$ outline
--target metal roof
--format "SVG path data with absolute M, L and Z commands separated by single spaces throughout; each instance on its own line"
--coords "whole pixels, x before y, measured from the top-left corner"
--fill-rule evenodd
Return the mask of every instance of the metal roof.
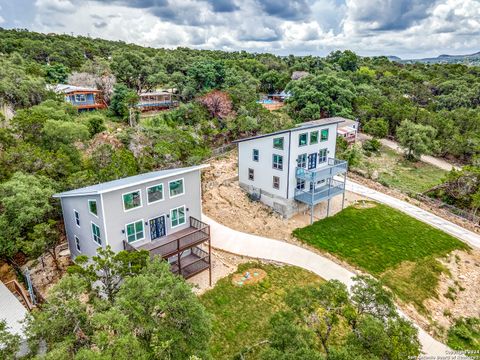
M 168 95 L 172 95 L 172 93 L 165 91 L 156 91 L 154 92 L 150 92 L 140 93 L 139 95 L 140 97 L 147 96 L 153 96 Z
M 296 127 L 266 134 L 259 135 L 242 139 L 235 140 L 233 143 L 238 143 L 251 140 L 277 135 L 291 132 L 300 131 L 321 126 L 340 123 L 344 121 L 345 119 L 338 117 L 334 117 L 330 118 L 326 118 L 302 123 L 296 125 Z
M 58 84 L 53 87 L 53 91 L 54 91 L 58 93 L 69 93 L 78 91 L 81 92 L 99 92 L 99 90 L 92 88 L 82 87 L 66 84 Z
M 147 182 L 161 180 L 161 179 L 203 169 L 209 167 L 208 163 L 196 166 L 163 170 L 141 174 L 107 182 L 89 186 L 64 192 L 55 194 L 52 196 L 55 198 L 78 196 L 95 195 L 104 193 L 128 187 L 142 184 Z

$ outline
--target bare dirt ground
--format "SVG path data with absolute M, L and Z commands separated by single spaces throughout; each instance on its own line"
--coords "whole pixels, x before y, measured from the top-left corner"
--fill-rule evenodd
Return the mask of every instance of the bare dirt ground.
M 307 226 L 310 222 L 309 214 L 299 214 L 288 220 L 284 219 L 262 203 L 251 201 L 246 194 L 238 185 L 236 151 L 231 151 L 223 156 L 210 161 L 210 167 L 204 172 L 203 187 L 203 210 L 205 214 L 226 226 L 230 227 L 236 230 L 294 243 L 321 254 L 351 270 L 359 272 L 350 265 L 334 257 L 300 243 L 290 235 L 295 228 Z M 440 340 L 444 340 L 448 329 L 458 317 L 480 316 L 480 251 L 473 249 L 470 253 L 463 251 L 454 251 L 447 257 L 439 260 L 447 267 L 449 274 L 442 274 L 438 289 L 432 289 L 432 295 L 438 293 L 425 303 L 428 316 L 419 313 L 412 305 L 400 303 L 402 309 L 423 328 Z M 409 202 L 434 213 L 471 230 L 479 230 L 470 223 L 450 215 L 445 211 L 428 206 L 401 193 L 385 187 L 371 180 L 365 179 L 357 175 L 348 174 L 353 180 L 375 189 Z M 352 193 L 346 193 L 346 206 L 360 203 L 364 198 Z M 326 208 L 325 204 L 319 204 L 315 212 L 315 221 L 326 216 Z M 337 197 L 331 204 L 331 215 L 341 210 L 341 197 Z M 217 272 L 225 276 L 232 272 L 225 269 Z
M 203 180 L 203 209 L 204 213 L 222 224 L 239 231 L 291 242 L 298 243 L 291 235 L 292 231 L 297 228 L 306 226 L 310 224 L 310 212 L 300 213 L 289 219 L 284 219 L 269 207 L 261 203 L 250 200 L 244 191 L 239 187 L 237 179 L 237 165 L 236 161 L 237 155 L 236 151 L 231 151 L 223 156 L 209 162 L 211 167 L 204 171 Z M 314 221 L 326 217 L 326 202 L 315 206 Z M 342 198 L 338 196 L 331 201 L 330 216 L 341 210 Z M 365 198 L 347 191 L 345 199 L 345 207 Z
M 480 317 L 480 250 L 472 250 L 471 252 L 457 251 L 450 253 L 447 257 L 438 259 L 448 269 L 448 273 L 443 273 L 440 278 L 438 289 L 431 289 L 438 295 L 426 300 L 424 304 L 427 310 L 428 316 L 419 313 L 412 305 L 402 304 L 402 309 L 422 327 L 440 340 L 445 340 L 449 327 L 453 325 L 456 319 L 462 317 Z

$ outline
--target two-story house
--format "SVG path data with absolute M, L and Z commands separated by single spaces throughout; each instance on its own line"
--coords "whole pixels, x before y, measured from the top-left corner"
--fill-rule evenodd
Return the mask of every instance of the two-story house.
M 337 125 L 344 120 L 340 118 L 328 118 L 319 120 L 307 122 L 290 129 L 243 139 L 235 141 L 238 145 L 238 162 L 239 184 L 243 189 L 287 218 L 304 209 L 310 207 L 312 218 L 315 204 L 328 200 L 327 214 L 331 197 L 344 193 L 347 167 L 347 162 L 335 159 Z M 344 174 L 343 179 L 337 180 L 337 175 Z
M 109 245 L 113 251 L 129 250 L 133 251 L 143 249 L 149 251 L 152 255 L 159 255 L 170 262 L 173 271 L 187 278 L 210 268 L 210 231 L 209 226 L 201 222 L 201 170 L 209 165 L 200 165 L 191 167 L 157 171 L 134 176 L 55 194 L 54 197 L 60 199 L 69 247 L 73 260 L 82 253 L 90 257 L 96 255 L 97 249 Z

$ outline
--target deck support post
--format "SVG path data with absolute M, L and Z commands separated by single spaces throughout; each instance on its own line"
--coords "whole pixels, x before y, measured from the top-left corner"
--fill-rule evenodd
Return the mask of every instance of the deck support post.
M 342 203 L 342 211 L 344 208 L 345 199 L 346 183 L 346 179 L 347 175 L 345 171 L 344 176 L 343 186 Z
M 330 197 L 327 202 L 327 217 L 329 217 L 330 203 Z
M 310 211 L 310 224 L 313 224 L 313 216 L 314 210 L 314 206 L 312 203 Z

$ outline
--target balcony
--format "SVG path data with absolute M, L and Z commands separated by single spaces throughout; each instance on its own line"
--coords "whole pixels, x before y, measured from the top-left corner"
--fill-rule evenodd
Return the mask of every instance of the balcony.
M 138 244 L 130 244 L 124 240 L 124 249 L 128 251 L 134 251 L 145 250 L 149 252 L 151 257 L 158 256 L 167 259 L 177 256 L 171 264 L 172 273 L 180 274 L 186 278 L 190 277 L 200 272 L 210 268 L 210 262 L 211 258 L 210 253 L 210 226 L 193 217 L 189 217 L 189 227 L 171 234 L 149 242 L 145 242 Z M 201 249 L 198 246 L 208 241 L 208 252 Z
M 295 192 L 294 199 L 298 201 L 302 202 L 311 206 L 327 200 L 337 195 L 342 194 L 345 190 L 345 184 L 346 183 L 331 179 L 326 181 L 326 184 L 314 188 L 309 191 L 304 189 L 296 189 Z
M 308 170 L 306 168 L 296 167 L 296 178 L 302 180 L 314 182 L 328 179 L 340 174 L 347 172 L 348 166 L 346 161 L 330 158 L 329 158 L 327 162 L 327 166 L 319 167 L 321 168 Z

